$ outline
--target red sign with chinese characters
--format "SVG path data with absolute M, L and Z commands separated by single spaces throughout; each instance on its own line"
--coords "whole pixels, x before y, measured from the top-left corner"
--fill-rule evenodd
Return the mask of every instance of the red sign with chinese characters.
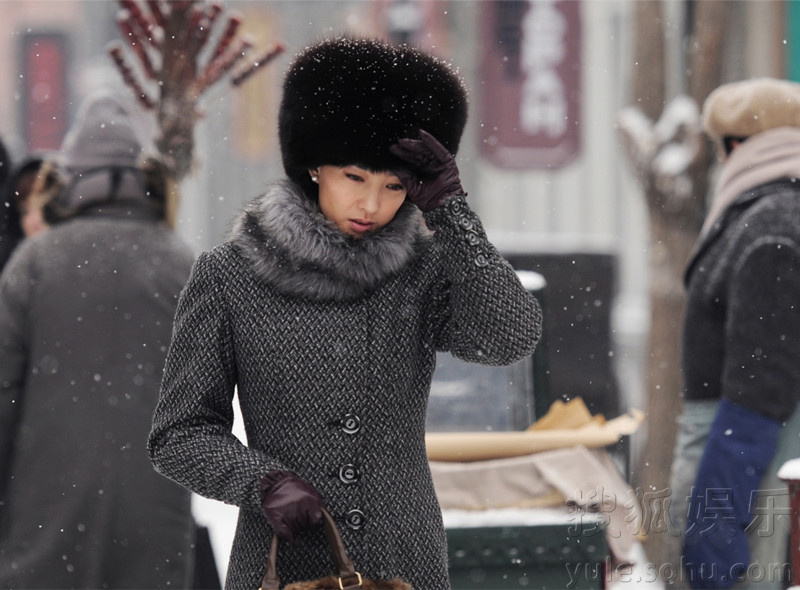
M 480 69 L 480 125 L 481 154 L 496 166 L 510 169 L 562 167 L 574 159 L 580 151 L 580 41 L 581 37 L 580 4 L 579 0 L 486 0 L 481 5 L 482 53 Z
M 67 69 L 66 40 L 62 34 L 28 33 L 23 36 L 21 49 L 20 72 L 22 104 L 22 119 L 25 123 L 24 131 L 28 151 L 58 149 L 66 132 L 68 120 Z

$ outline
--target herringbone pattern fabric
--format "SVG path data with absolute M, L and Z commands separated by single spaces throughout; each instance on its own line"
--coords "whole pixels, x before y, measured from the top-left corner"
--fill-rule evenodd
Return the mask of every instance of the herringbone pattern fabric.
M 343 301 L 290 297 L 258 276 L 240 250 L 230 242 L 199 258 L 181 299 L 161 397 L 150 442 L 151 454 L 159 471 L 203 495 L 242 507 L 228 573 L 227 588 L 258 588 L 272 532 L 260 510 L 258 482 L 268 469 L 291 469 L 317 488 L 339 524 L 348 552 L 362 575 L 375 579 L 402 577 L 417 590 L 448 590 L 445 537 L 426 458 L 424 439 L 425 415 L 436 349 L 448 350 L 465 359 L 490 364 L 508 364 L 531 353 L 540 333 L 541 313 L 535 299 L 520 286 L 515 274 L 487 241 L 476 216 L 459 200 L 426 216 L 428 225 L 436 231 L 435 238 L 410 262 L 363 297 Z M 294 546 L 282 543 L 278 563 L 283 583 L 321 577 L 332 572 L 327 543 L 321 530 L 305 532 Z M 232 396 L 236 385 L 245 423 L 248 447 L 232 438 Z

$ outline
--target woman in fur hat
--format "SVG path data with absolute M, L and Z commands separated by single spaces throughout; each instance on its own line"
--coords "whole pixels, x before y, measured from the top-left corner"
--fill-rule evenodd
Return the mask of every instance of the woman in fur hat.
M 225 587 L 251 589 L 259 586 L 273 531 L 290 542 L 280 544 L 278 572 L 283 583 L 320 578 L 334 568 L 320 522 L 323 503 L 336 519 L 349 555 L 365 579 L 402 578 L 418 590 L 448 589 L 446 540 L 425 451 L 425 415 L 436 351 L 447 351 L 467 361 L 498 365 L 512 363 L 532 353 L 541 331 L 540 307 L 487 239 L 478 218 L 468 207 L 454 158 L 466 120 L 467 98 L 461 81 L 446 64 L 418 50 L 367 39 L 340 38 L 311 46 L 296 58 L 285 79 L 278 129 L 287 178 L 272 185 L 238 216 L 228 241 L 199 257 L 181 299 L 149 448 L 156 469 L 196 492 L 241 507 Z M 247 446 L 231 434 L 234 392 L 236 388 L 247 435 Z

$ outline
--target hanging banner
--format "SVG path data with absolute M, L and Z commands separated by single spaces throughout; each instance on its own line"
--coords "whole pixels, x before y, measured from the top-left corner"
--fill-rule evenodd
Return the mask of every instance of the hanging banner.
M 559 168 L 571 162 L 580 152 L 580 119 L 581 37 L 580 4 L 579 0 L 485 0 L 481 5 L 482 53 L 480 68 L 480 124 L 481 155 L 497 166 L 510 169 L 541 168 Z
M 58 149 L 66 132 L 68 123 L 68 93 L 66 76 L 69 70 L 66 38 L 63 34 L 28 32 L 22 35 L 19 68 L 20 75 L 21 117 L 25 124 L 23 129 L 27 151 Z

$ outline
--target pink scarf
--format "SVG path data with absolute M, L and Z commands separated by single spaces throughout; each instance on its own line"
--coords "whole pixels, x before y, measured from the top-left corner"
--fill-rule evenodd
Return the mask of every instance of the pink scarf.
M 717 182 L 714 197 L 700 233 L 701 238 L 705 235 L 726 208 L 744 192 L 762 184 L 784 177 L 793 177 L 800 178 L 800 127 L 779 127 L 757 134 L 735 148 L 723 165 L 721 173 Z

